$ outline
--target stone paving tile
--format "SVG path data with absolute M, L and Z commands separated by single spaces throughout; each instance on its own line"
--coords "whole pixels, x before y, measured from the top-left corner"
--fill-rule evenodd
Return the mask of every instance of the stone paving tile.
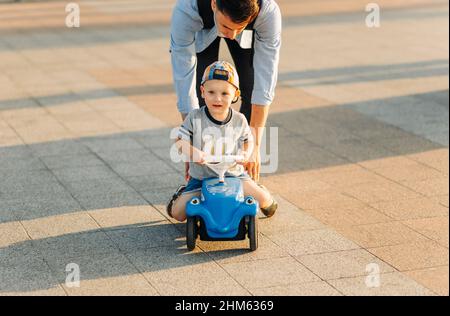
M 158 175 L 163 175 L 174 171 L 163 161 L 159 160 L 154 160 L 156 161 L 148 162 L 124 163 L 111 163 L 110 166 L 114 171 L 122 177 L 132 177 L 143 176 L 147 175 L 149 177 L 154 177 Z
M 102 254 L 93 253 L 88 256 L 83 256 L 72 258 L 68 261 L 63 259 L 57 258 L 49 262 L 52 271 L 59 282 L 64 288 L 69 295 L 80 296 L 119 296 L 125 295 L 140 296 L 148 296 L 158 295 L 157 291 L 149 283 L 130 262 L 124 255 L 117 252 L 110 252 L 112 253 Z M 70 283 L 71 279 L 69 277 L 69 283 L 65 283 L 69 274 L 66 269 L 68 267 L 71 272 L 73 268 L 68 264 L 77 264 L 80 274 L 80 282 L 79 286 L 74 286 Z
M 328 281 L 332 286 L 347 296 L 432 296 L 435 294 L 421 285 L 398 272 L 392 272 L 394 273 L 379 274 L 380 287 L 369 287 L 366 285 L 367 277 L 341 278 L 343 279 L 332 280 Z
M 249 251 L 249 240 L 247 239 L 240 241 L 221 242 L 201 241 L 199 238 L 197 241 L 197 246 L 201 248 L 209 256 L 215 261 L 221 264 L 263 260 L 284 257 L 289 257 L 288 253 L 276 245 L 266 237 L 260 234 L 259 239 L 258 250 L 253 252 Z
M 14 243 L 4 247 L 0 247 L 0 267 L 5 268 L 17 267 L 18 268 L 25 267 L 28 265 L 33 264 L 37 262 L 37 265 L 41 264 L 43 258 L 39 250 L 29 241 L 25 240 L 23 241 Z
M 158 148 L 164 148 L 169 149 L 173 145 L 176 138 L 176 133 L 177 129 L 171 130 L 173 129 L 165 128 L 167 129 L 162 129 L 155 131 L 154 130 L 136 133 L 133 137 L 135 139 L 144 146 L 151 149 Z M 174 137 L 171 139 L 171 133 L 174 133 Z M 181 125 L 181 117 L 179 123 Z
M 344 167 L 342 166 L 320 169 L 316 177 L 322 181 L 330 185 L 332 188 L 341 190 L 341 191 L 345 188 L 367 183 L 374 183 L 378 182 L 383 181 L 382 177 L 375 173 L 359 166 L 360 165 L 355 164 L 351 164 Z
M 150 162 L 159 161 L 160 159 L 156 156 L 148 149 L 133 149 L 129 150 L 114 150 L 102 151 L 97 153 L 99 157 L 109 164 L 120 163 L 131 163 L 146 162 Z
M 0 171 L 3 170 L 18 170 L 22 171 L 25 170 L 29 171 L 38 170 L 43 170 L 47 168 L 45 166 L 39 158 L 32 157 L 22 158 L 6 158 L 0 157 Z
M 428 241 L 429 239 L 404 225 L 400 222 L 388 222 L 384 223 L 370 224 L 364 225 L 340 227 L 336 230 L 341 234 L 365 248 L 374 247 L 389 246 L 407 243 L 410 242 L 421 242 Z
M 30 240 L 29 237 L 20 222 L 8 222 L 6 223 L 0 223 L 0 230 L 2 233 L 0 237 L 0 247 L 7 247 L 13 244 L 18 243 L 26 242 Z
M 264 288 L 283 285 L 288 285 L 318 281 L 321 280 L 315 275 L 290 256 L 285 258 L 277 258 L 262 260 L 248 262 L 244 262 L 221 264 L 221 266 L 241 284 L 246 288 L 251 290 L 253 289 Z
M 408 155 L 408 157 L 415 160 L 430 166 L 447 174 L 449 174 L 449 152 L 448 148 L 439 149 Z
M 409 227 L 433 240 L 437 242 L 442 246 L 449 248 L 449 219 L 448 214 L 447 216 L 427 218 L 425 219 L 418 219 L 405 221 L 401 222 Z
M 129 177 L 124 177 L 124 180 L 128 182 L 130 186 L 134 188 L 135 190 L 144 194 L 148 192 L 150 197 L 151 192 L 167 192 L 165 195 L 164 201 L 168 200 L 171 196 L 176 188 L 180 185 L 186 183 L 183 176 L 179 173 L 176 173 L 171 170 L 170 172 L 163 174 L 143 176 Z M 175 188 L 172 193 L 168 188 Z
M 172 246 L 170 247 L 153 248 L 145 251 L 139 251 L 127 254 L 128 258 L 157 290 L 162 295 L 187 295 L 200 296 L 204 295 L 223 296 L 232 296 L 251 295 L 248 291 L 218 265 L 210 260 L 207 255 L 197 250 L 193 252 L 187 252 L 186 248 L 177 248 Z
M 100 195 L 125 193 L 134 192 L 123 180 L 118 177 L 115 178 L 101 179 L 85 180 L 81 181 L 63 182 L 67 190 L 72 193 L 75 198 L 86 196 Z
M 90 195 L 86 195 L 78 196 L 76 198 L 80 205 L 85 209 L 89 211 L 92 210 L 109 208 L 127 206 L 145 206 L 149 204 L 142 196 L 137 193 L 133 191 L 123 191 L 121 192 L 109 192 Z
M 339 156 L 339 157 L 343 157 L 349 161 L 356 163 L 358 162 L 392 155 L 392 153 L 385 149 L 380 146 L 378 147 L 372 144 L 368 144 L 366 141 L 356 138 L 338 142 L 338 143 L 333 146 L 328 145 L 326 149 Z
M 60 215 L 42 218 L 22 221 L 22 223 L 27 233 L 32 239 L 36 240 L 60 236 L 68 234 L 74 234 L 83 232 L 98 231 L 99 227 L 97 224 L 87 212 L 76 212 L 78 213 Z
M 0 201 L 0 224 L 11 222 L 19 220 L 20 216 L 17 212 L 12 211 L 10 207 L 11 206 L 5 205 L 5 204 L 1 199 Z
M 297 256 L 296 259 L 322 279 L 327 280 L 361 276 L 367 275 L 368 271 L 369 265 L 374 264 L 378 265 L 380 273 L 393 272 L 394 268 L 381 261 L 370 253 L 363 249 L 357 249 L 355 250 L 341 251 L 309 255 Z
M 52 296 L 64 296 L 66 294 L 59 284 L 55 280 L 47 264 L 42 260 L 38 259 L 28 263 L 27 265 L 16 267 L 18 266 L 12 266 L 6 267 L 0 266 L 0 294 L 3 296 L 9 295 L 16 296 L 35 296 L 49 295 Z
M 151 206 L 125 206 L 114 208 L 93 210 L 89 211 L 90 216 L 103 228 L 116 228 L 125 227 L 130 225 L 143 224 L 147 224 L 153 222 L 157 223 L 159 222 L 163 222 L 167 219 L 159 213 L 156 209 Z
M 25 170 L 0 170 L 0 176 L 3 181 L 0 184 L 0 188 L 7 192 L 21 191 L 29 188 L 33 188 L 37 186 L 49 186 L 54 185 L 58 183 L 56 179 L 52 173 L 48 170 L 33 170 L 29 171 Z
M 0 156 L 4 158 L 4 159 L 9 158 L 21 158 L 30 157 L 32 156 L 32 152 L 28 146 L 23 146 L 3 147 L 4 146 L 0 147 Z
M 279 148 L 279 162 L 280 166 L 285 166 L 286 170 L 291 171 L 289 172 L 296 171 L 307 170 L 339 164 L 344 164 L 348 163 L 348 160 L 339 157 L 319 147 L 308 145 L 296 144 L 293 140 L 289 143 L 288 140 L 282 143 Z M 296 148 L 296 152 L 292 152 L 292 148 Z M 302 152 L 302 155 L 298 155 L 298 152 Z M 297 137 L 295 141 L 299 141 Z
M 25 199 L 34 197 L 38 199 L 42 199 L 48 196 L 59 197 L 67 197 L 68 192 L 55 178 L 47 173 L 41 173 L 38 177 L 30 178 L 28 182 L 26 178 L 20 179 L 15 179 L 8 183 L 4 183 L 0 184 L 0 193 L 4 198 L 12 200 L 21 198 Z M 14 177 L 14 174 L 11 174 L 6 177 Z
M 448 248 L 441 247 L 435 241 L 430 241 L 428 242 L 412 242 L 399 245 L 367 249 L 372 253 L 379 258 L 393 266 L 400 271 L 414 270 L 428 268 L 445 265 L 448 265 L 449 259 L 449 255 Z
M 105 117 L 118 127 L 127 131 L 132 130 L 140 130 L 146 128 L 150 126 L 155 129 L 165 127 L 165 123 L 147 112 L 139 108 L 132 112 L 124 110 L 106 111 L 102 113 Z
M 308 230 L 323 229 L 325 226 L 307 213 L 299 209 L 294 205 L 284 199 L 279 195 L 277 194 L 273 196 L 277 201 L 279 205 L 279 208 L 275 216 L 269 218 L 261 217 L 259 221 L 258 220 L 259 229 L 264 235 L 271 236 L 279 233 L 288 231 L 293 232 Z
M 75 135 L 79 136 L 83 136 L 100 135 L 107 133 L 116 133 L 120 132 L 120 128 L 118 127 L 106 118 L 101 116 L 95 112 L 91 113 L 84 114 L 72 114 L 69 116 L 62 119 L 60 115 L 59 120 L 65 127 Z
M 431 168 L 418 163 L 414 165 L 401 166 L 397 166 L 392 168 L 386 168 L 374 169 L 374 172 L 380 175 L 397 182 L 406 181 L 417 181 L 431 179 L 436 178 L 442 176 L 442 173 Z
M 437 196 L 433 198 L 440 203 L 440 204 L 444 206 L 448 209 L 449 207 L 449 195 L 439 195 L 441 196 Z
M 374 159 L 372 159 L 365 161 L 358 162 L 358 165 L 362 166 L 364 168 L 371 170 L 387 168 L 391 168 L 402 167 L 413 165 L 417 165 L 417 162 L 402 155 L 394 155 L 396 156 L 391 156 Z
M 348 208 L 352 209 L 359 208 L 363 208 L 367 206 L 364 203 L 356 198 L 339 192 L 333 191 L 326 193 L 321 192 L 317 193 L 304 193 L 296 191 L 291 191 L 287 190 L 282 193 L 283 197 L 293 204 L 302 209 L 307 210 L 325 208 Z
M 378 210 L 382 213 L 394 219 L 401 220 L 415 219 L 433 217 L 440 216 L 444 216 L 449 214 L 448 208 L 440 204 L 436 201 L 432 200 L 428 198 L 420 198 L 418 199 L 413 199 L 392 201 L 375 203 L 370 206 Z
M 424 195 L 430 197 L 441 195 L 449 195 L 449 179 L 447 175 L 446 177 L 442 177 L 429 179 L 420 181 L 402 181 L 402 184 L 407 187 L 414 191 Z
M 82 154 L 78 155 L 66 155 L 44 156 L 40 158 L 46 166 L 51 170 L 72 168 L 83 167 L 101 166 L 105 163 L 93 154 Z
M 276 244 L 291 255 L 296 256 L 300 255 L 313 254 L 336 251 L 343 250 L 359 249 L 360 247 L 349 239 L 347 239 L 330 229 L 319 229 L 321 230 L 301 231 L 293 233 L 289 232 L 280 233 L 269 238 Z
M 421 270 L 409 271 L 405 272 L 405 274 L 419 283 L 422 284 L 434 292 L 439 295 L 445 296 L 449 296 L 449 266 L 441 266 L 443 267 L 430 268 Z
M 93 152 L 98 153 L 104 151 L 110 151 L 117 150 L 115 151 L 124 150 L 132 150 L 143 149 L 143 146 L 141 145 L 133 139 L 129 137 L 105 137 L 103 138 L 90 138 L 82 139 L 81 142 L 85 145 L 89 147 Z
M 4 209 L 2 213 L 12 213 L 8 218 L 23 220 L 32 219 L 67 213 L 77 212 L 83 209 L 78 202 L 69 195 L 58 196 L 50 195 L 46 198 L 39 195 L 39 197 L 29 197 L 2 201 L 0 209 Z
M 35 240 L 32 243 L 42 254 L 47 260 L 52 260 L 58 258 L 62 260 L 70 260 L 77 257 L 83 256 L 87 256 L 91 254 L 110 253 L 119 251 L 106 234 L 99 229 L 96 231 L 80 232 L 62 235 Z
M 322 282 L 316 282 L 304 283 L 296 285 L 286 285 L 255 289 L 250 290 L 253 295 L 260 296 L 341 296 L 342 294 L 334 288 L 325 282 L 321 281 Z
M 117 179 L 117 174 L 107 166 L 103 165 L 96 165 L 94 166 L 88 166 L 80 167 L 68 168 L 53 170 L 53 172 L 60 181 L 64 183 L 80 181 L 84 181 L 100 179 L 110 179 L 108 178 Z
M 335 228 L 340 227 L 380 223 L 392 221 L 393 220 L 389 217 L 371 207 L 366 206 L 353 208 L 349 208 L 336 206 L 337 207 L 332 207 L 316 209 L 311 209 L 306 211 L 315 218 L 320 221 L 324 224 Z
M 292 191 L 304 193 L 315 193 L 319 194 L 328 192 L 334 188 L 331 185 L 325 182 L 318 179 L 319 178 L 318 171 L 311 175 L 311 172 L 306 172 L 294 172 L 286 174 L 274 175 L 270 175 L 266 178 L 267 177 L 261 177 L 260 183 L 264 185 L 272 191 L 275 192 L 282 192 L 287 190 Z
M 360 201 L 367 203 L 373 203 L 387 201 L 403 200 L 406 199 L 420 198 L 422 196 L 420 194 L 399 184 L 392 182 L 386 180 L 384 183 L 370 183 L 362 184 L 352 187 L 344 189 L 344 193 Z
M 390 136 L 391 133 L 385 131 L 386 129 L 382 130 L 378 130 L 379 135 L 366 138 L 369 143 L 372 143 L 387 149 L 393 152 L 401 155 L 405 153 L 416 152 L 418 148 L 425 150 L 429 150 L 433 151 L 437 149 L 442 146 L 423 138 L 403 131 L 399 129 L 399 132 L 394 134 Z
M 185 244 L 184 235 L 173 225 L 166 221 L 157 220 L 149 223 L 129 225 L 123 225 L 119 227 L 115 227 L 114 229 L 106 229 L 105 232 L 113 241 L 122 252 L 127 253 L 139 250 L 147 250 L 153 248 L 165 246 L 172 246 L 174 247 Z
M 87 146 L 86 146 L 79 141 L 75 140 L 62 140 L 64 141 L 48 142 L 42 143 L 29 145 L 29 147 L 32 151 L 34 155 L 40 157 L 44 156 L 65 155 L 70 155 L 89 154 L 90 152 Z
M 156 208 L 163 214 L 167 214 L 165 208 L 171 197 L 174 193 L 178 187 L 179 186 L 173 186 L 171 187 L 164 187 L 160 189 L 153 189 L 149 191 L 142 192 L 142 196 L 151 204 Z

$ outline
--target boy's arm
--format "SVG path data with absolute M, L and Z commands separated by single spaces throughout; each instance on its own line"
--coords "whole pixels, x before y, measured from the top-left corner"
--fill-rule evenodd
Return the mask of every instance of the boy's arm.
M 185 155 L 187 158 L 189 162 L 195 162 L 200 164 L 204 164 L 205 162 L 205 153 L 191 145 L 191 143 L 183 139 L 179 138 L 178 138 L 175 144 L 176 144 L 178 151 Z

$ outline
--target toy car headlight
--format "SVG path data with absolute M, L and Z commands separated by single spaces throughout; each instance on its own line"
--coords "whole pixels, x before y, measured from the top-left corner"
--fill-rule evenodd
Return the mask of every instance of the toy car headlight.
M 196 197 L 192 199 L 190 203 L 193 205 L 197 205 L 200 204 L 200 200 Z
M 251 205 L 255 203 L 254 199 L 252 197 L 248 197 L 245 201 L 245 202 L 247 205 Z

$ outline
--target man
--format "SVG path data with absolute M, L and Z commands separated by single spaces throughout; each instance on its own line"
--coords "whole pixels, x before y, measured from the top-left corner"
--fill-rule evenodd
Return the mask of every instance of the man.
M 177 105 L 183 120 L 190 111 L 204 105 L 204 101 L 200 98 L 200 81 L 205 68 L 218 59 L 220 38 L 224 38 L 236 66 L 238 74 L 241 79 L 241 105 L 240 112 L 244 114 L 248 121 L 254 137 L 254 151 L 249 163 L 245 167 L 248 173 L 255 181 L 259 181 L 260 157 L 260 147 L 263 129 L 266 123 L 269 107 L 273 100 L 277 78 L 279 57 L 281 42 L 281 14 L 278 6 L 274 0 L 178 0 L 173 12 L 171 30 L 171 56 L 174 82 L 178 100 Z

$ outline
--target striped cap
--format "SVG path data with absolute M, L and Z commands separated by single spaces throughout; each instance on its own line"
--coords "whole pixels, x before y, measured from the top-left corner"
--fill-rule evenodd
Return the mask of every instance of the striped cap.
M 225 61 L 216 61 L 205 69 L 204 75 L 203 75 L 201 84 L 203 85 L 206 81 L 211 80 L 223 80 L 228 82 L 234 86 L 239 90 L 239 78 L 236 69 L 229 63 Z

